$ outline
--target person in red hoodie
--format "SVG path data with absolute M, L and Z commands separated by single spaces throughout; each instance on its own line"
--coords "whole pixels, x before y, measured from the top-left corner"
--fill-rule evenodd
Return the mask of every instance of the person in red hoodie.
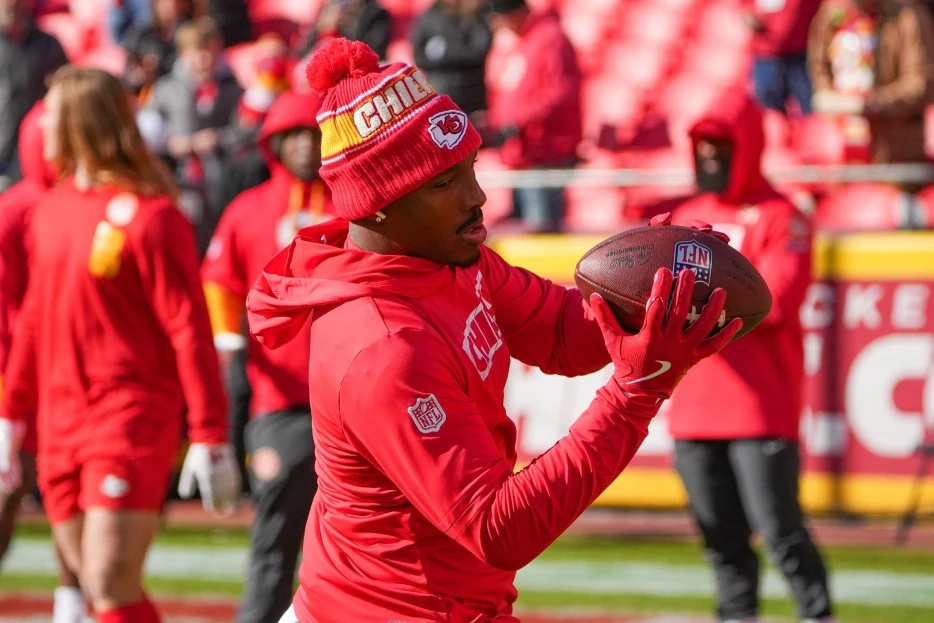
M 0 196 L 0 396 L 3 390 L 3 372 L 6 367 L 15 329 L 16 318 L 21 308 L 28 284 L 29 252 L 26 242 L 34 208 L 44 194 L 54 183 L 54 172 L 43 156 L 43 134 L 39 121 L 45 110 L 42 99 L 24 117 L 19 134 L 19 157 L 23 179 Z M 22 473 L 22 483 L 9 494 L 0 491 L 0 562 L 7 551 L 15 526 L 15 521 L 22 499 L 35 486 L 36 476 L 35 456 L 37 449 L 36 426 L 30 421 L 21 444 L 19 457 Z M 83 623 L 86 612 L 86 603 L 76 575 L 66 567 L 56 547 L 56 553 L 59 569 L 59 584 L 54 593 L 53 623 Z
M 638 335 L 624 335 L 601 297 L 591 298 L 592 317 L 587 317 L 579 290 L 561 287 L 510 265 L 485 246 L 484 197 L 473 168 L 481 137 L 449 97 L 436 93 L 419 70 L 402 62 L 379 66 L 377 55 L 363 43 L 336 38 L 317 51 L 308 67 L 310 85 L 324 97 L 318 117 L 322 133 L 322 177 L 332 190 L 337 219 L 304 230 L 266 266 L 246 301 L 251 332 L 265 347 L 280 348 L 299 338 L 310 323 L 309 386 L 319 487 L 306 525 L 300 587 L 281 623 L 403 620 L 407 622 L 513 623 L 514 573 L 550 545 L 620 473 L 647 435 L 647 426 L 686 368 L 725 345 L 742 323 L 736 322 L 709 338 L 725 302 L 725 291 L 715 291 L 696 323 L 684 330 L 694 278 L 688 270 L 680 278 L 668 321 L 662 321 L 674 278 L 668 269 L 658 270 L 648 305 L 646 324 Z M 511 356 L 554 374 L 570 376 L 594 372 L 613 362 L 615 372 L 565 438 L 519 473 L 515 473 L 517 432 L 502 403 Z M 655 374 L 659 360 L 672 363 L 670 372 Z
M 753 32 L 753 47 L 754 61 L 753 76 L 756 95 L 762 106 L 787 114 L 787 101 L 793 98 L 801 114 L 811 114 L 812 87 L 808 72 L 807 59 L 808 38 L 810 25 L 820 6 L 822 0 L 744 0 L 744 19 Z
M 521 71 L 510 73 L 511 79 L 506 83 L 501 82 L 499 90 L 491 100 L 488 125 L 496 130 L 484 131 L 485 141 L 493 145 L 501 143 L 500 155 L 504 164 L 512 169 L 557 168 L 571 168 L 577 162 L 577 148 L 582 138 L 582 120 L 581 99 L 582 77 L 573 46 L 563 31 L 557 13 L 552 10 L 532 12 L 524 0 L 493 0 L 492 26 L 496 29 L 503 28 L 519 36 L 518 53 L 522 61 L 516 65 Z M 516 188 L 514 195 L 515 207 L 525 224 L 534 231 L 558 231 L 565 213 L 565 201 L 563 188 Z
M 180 477 L 179 493 L 189 498 L 198 484 L 206 509 L 229 508 L 239 490 L 239 473 L 226 440 L 224 398 L 198 271 L 198 258 L 191 227 L 171 201 L 177 192 L 167 169 L 145 147 L 119 79 L 101 70 L 67 67 L 55 73 L 46 100 L 44 155 L 64 177 L 36 206 L 31 220 L 29 284 L 7 366 L 0 413 L 0 485 L 6 491 L 20 484 L 19 443 L 31 413 L 37 413 L 39 484 L 56 544 L 93 604 L 99 623 L 158 623 L 160 617 L 141 589 L 142 564 L 158 523 L 180 435 L 181 413 L 186 404 L 190 445 Z
M 758 614 L 759 560 L 748 542 L 754 528 L 761 532 L 772 559 L 787 577 L 803 620 L 830 622 L 832 606 L 824 563 L 806 528 L 798 498 L 800 458 L 798 442 L 803 380 L 803 336 L 798 314 L 811 278 L 811 228 L 807 219 L 763 178 L 760 165 L 765 142 L 761 109 L 746 93 L 730 92 L 692 128 L 698 195 L 668 204 L 675 222 L 702 219 L 729 236 L 731 244 L 753 263 L 768 284 L 774 302 L 770 314 L 755 330 L 688 372 L 670 401 L 670 432 L 675 440 L 676 466 L 690 498 L 690 507 L 704 540 L 707 556 L 716 571 L 719 616 L 726 621 L 755 621 Z
M 246 370 L 253 393 L 250 421 L 245 430 L 245 450 L 251 456 L 249 476 L 256 513 L 251 532 L 250 569 L 237 620 L 242 623 L 275 623 L 290 605 L 298 552 L 301 546 L 304 525 L 316 488 L 308 386 L 309 332 L 306 326 L 300 337 L 278 350 L 269 350 L 241 333 L 247 292 L 269 260 L 293 241 L 298 229 L 327 220 L 332 209 L 329 190 L 319 177 L 321 136 L 316 117 L 321 99 L 315 94 L 289 91 L 281 95 L 271 108 L 261 127 L 257 141 L 271 171 L 271 180 L 239 195 L 223 214 L 203 263 L 202 276 L 217 348 L 226 353 L 247 348 Z

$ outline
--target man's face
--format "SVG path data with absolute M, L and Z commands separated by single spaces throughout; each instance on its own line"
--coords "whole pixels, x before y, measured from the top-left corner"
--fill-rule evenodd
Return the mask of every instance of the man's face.
M 190 9 L 190 0 L 154 0 L 153 5 L 153 10 L 157 18 L 161 24 L 175 24 L 181 21 Z
M 61 88 L 56 85 L 51 88 L 47 93 L 44 99 L 45 107 L 45 111 L 38 120 L 44 136 L 43 151 L 43 158 L 48 162 L 52 162 L 57 156 L 59 151 L 58 138 L 58 128 L 61 104 Z
M 23 17 L 27 14 L 31 4 L 31 0 L 0 0 L 0 30 L 7 31 L 14 27 L 22 21 Z
M 292 129 L 284 133 L 280 150 L 280 161 L 294 176 L 303 181 L 310 181 L 317 178 L 321 162 L 321 133 L 318 128 L 301 127 Z
M 217 61 L 218 53 L 216 44 L 212 43 L 202 47 L 193 47 L 186 50 L 182 54 L 187 65 L 195 76 L 206 80 L 212 76 Z
M 475 152 L 459 163 L 433 178 L 412 192 L 382 209 L 388 217 L 383 224 L 386 235 L 402 247 L 407 255 L 424 258 L 443 265 L 466 267 L 476 263 L 480 257 L 480 247 L 486 238 L 482 209 L 487 197 L 477 182 L 474 169 L 476 156 Z
M 729 178 L 734 149 L 732 142 L 727 140 L 702 138 L 698 141 L 695 156 L 695 165 L 697 184 L 699 189 L 704 192 L 712 192 L 720 195 L 725 192 L 729 184 Z

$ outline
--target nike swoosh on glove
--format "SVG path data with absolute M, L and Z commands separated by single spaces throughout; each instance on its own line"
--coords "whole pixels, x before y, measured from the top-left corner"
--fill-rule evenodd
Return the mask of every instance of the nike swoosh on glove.
M 178 488 L 179 495 L 186 500 L 194 495 L 196 488 L 200 491 L 203 505 L 205 510 L 227 515 L 235 509 L 241 486 L 241 477 L 232 445 L 226 444 L 215 444 L 195 443 L 190 446 L 181 471 Z
M 692 271 L 685 269 L 680 273 L 674 299 L 666 318 L 666 306 L 673 284 L 673 276 L 668 268 L 660 268 L 655 274 L 651 293 L 647 302 L 645 321 L 639 333 L 635 335 L 625 333 L 615 319 L 608 303 L 597 293 L 590 296 L 590 307 L 603 335 L 615 368 L 613 377 L 625 393 L 632 395 L 654 396 L 660 399 L 667 399 L 688 370 L 701 360 L 714 354 L 726 345 L 742 326 L 742 319 L 734 319 L 715 335 L 707 337 L 716 325 L 726 302 L 726 292 L 721 288 L 714 289 L 701 314 L 693 324 L 684 328 L 690 309 L 695 277 Z

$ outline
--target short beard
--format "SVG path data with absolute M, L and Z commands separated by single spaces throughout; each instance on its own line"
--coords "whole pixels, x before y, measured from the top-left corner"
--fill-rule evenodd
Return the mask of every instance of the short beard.
M 454 262 L 449 265 L 459 268 L 468 268 L 478 263 L 481 257 L 481 254 L 478 248 L 476 255 L 470 258 L 458 262 Z

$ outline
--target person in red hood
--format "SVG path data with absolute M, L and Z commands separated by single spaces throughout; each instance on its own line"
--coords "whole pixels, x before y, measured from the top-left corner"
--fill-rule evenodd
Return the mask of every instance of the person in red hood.
M 482 208 L 486 198 L 476 181 L 473 165 L 481 140 L 463 112 L 446 96 L 436 93 L 419 70 L 402 62 L 379 66 L 377 55 L 364 44 L 336 38 L 318 50 L 308 66 L 310 85 L 325 96 L 318 117 L 322 132 L 322 177 L 332 190 L 337 219 L 304 230 L 268 264 L 247 298 L 250 330 L 262 344 L 275 349 L 300 338 L 310 323 L 309 385 L 319 487 L 307 522 L 299 589 L 281 623 L 328 623 L 342 621 L 513 622 L 514 572 L 537 556 L 619 475 L 647 434 L 648 424 L 685 370 L 726 343 L 742 323 L 732 323 L 723 333 L 707 338 L 723 307 L 726 293 L 718 289 L 695 324 L 683 332 L 694 275 L 681 275 L 668 323 L 661 328 L 674 278 L 666 268 L 657 273 L 642 332 L 625 336 L 599 295 L 590 300 L 593 317 L 587 317 L 579 290 L 560 287 L 507 263 L 486 247 Z M 516 474 L 516 430 L 502 403 L 511 356 L 551 373 L 569 376 L 594 372 L 613 361 L 615 373 L 563 440 Z M 671 363 L 670 372 L 657 373 L 658 360 Z
M 573 46 L 562 30 L 559 17 L 553 10 L 532 12 L 524 0 L 493 0 L 492 24 L 495 29 L 504 28 L 518 36 L 519 72 L 506 72 L 507 83 L 500 81 L 499 90 L 491 100 L 488 123 L 497 131 L 485 133 L 490 144 L 502 143 L 500 153 L 503 163 L 513 169 L 552 168 L 571 168 L 577 162 L 577 147 L 582 138 L 582 122 L 581 99 L 582 77 Z M 560 188 L 519 188 L 513 193 L 517 212 L 529 228 L 535 231 L 557 231 L 560 227 L 565 209 L 564 191 Z
M 226 440 L 223 393 L 198 271 L 198 260 L 192 228 L 171 201 L 177 191 L 168 170 L 145 148 L 120 81 L 105 71 L 67 66 L 54 75 L 46 100 L 44 154 L 64 177 L 35 207 L 31 226 L 29 287 L 17 324 L 0 403 L 0 489 L 8 491 L 20 484 L 19 446 L 25 423 L 37 413 L 39 485 L 56 544 L 92 602 L 100 623 L 158 623 L 160 617 L 141 589 L 142 564 L 158 523 L 180 435 L 181 411 L 186 404 L 190 445 L 182 470 L 178 492 L 189 498 L 198 484 L 206 509 L 231 506 L 239 490 L 239 473 Z
M 54 170 L 43 156 L 44 137 L 39 121 L 45 110 L 42 99 L 24 117 L 19 134 L 19 153 L 23 179 L 0 196 L 0 396 L 3 391 L 3 373 L 6 367 L 15 329 L 16 318 L 21 308 L 27 287 L 29 266 L 28 232 L 35 207 L 43 195 L 54 183 Z M 0 562 L 5 554 L 11 540 L 21 500 L 35 486 L 37 439 L 35 422 L 29 422 L 20 449 L 22 483 L 10 494 L 0 492 Z M 53 623 L 83 623 L 86 613 L 85 599 L 78 582 L 77 576 L 67 568 L 56 548 L 59 571 L 59 586 L 55 589 Z
M 772 311 L 754 331 L 696 366 L 682 381 L 671 400 L 669 423 L 675 442 L 676 465 L 690 498 L 690 506 L 704 539 L 708 559 L 713 562 L 719 591 L 718 612 L 723 621 L 754 621 L 758 613 L 758 558 L 748 543 L 753 528 L 761 532 L 772 558 L 788 579 L 802 618 L 808 621 L 830 621 L 831 605 L 824 563 L 805 526 L 798 498 L 800 458 L 798 443 L 803 380 L 803 336 L 798 314 L 811 278 L 811 226 L 805 217 L 764 179 L 761 169 L 764 135 L 762 113 L 756 102 L 744 93 L 729 93 L 691 129 L 699 195 L 669 204 L 675 222 L 701 219 L 729 236 L 732 245 L 754 264 L 769 286 L 773 300 Z
M 260 130 L 259 144 L 273 175 L 269 181 L 241 194 L 224 212 L 202 265 L 202 277 L 218 350 L 228 353 L 247 347 L 247 376 L 253 392 L 251 419 L 244 432 L 246 452 L 252 457 L 249 472 L 256 513 L 251 532 L 251 565 L 237 621 L 244 623 L 275 623 L 290 604 L 296 563 L 303 535 L 303 528 L 316 488 L 308 387 L 309 331 L 307 325 L 299 337 L 278 350 L 267 349 L 251 338 L 246 341 L 241 332 L 247 292 L 271 257 L 291 243 L 299 229 L 327 220 L 332 209 L 329 190 L 319 177 L 321 136 L 316 117 L 321 101 L 317 94 L 290 92 L 283 93 L 272 106 Z

